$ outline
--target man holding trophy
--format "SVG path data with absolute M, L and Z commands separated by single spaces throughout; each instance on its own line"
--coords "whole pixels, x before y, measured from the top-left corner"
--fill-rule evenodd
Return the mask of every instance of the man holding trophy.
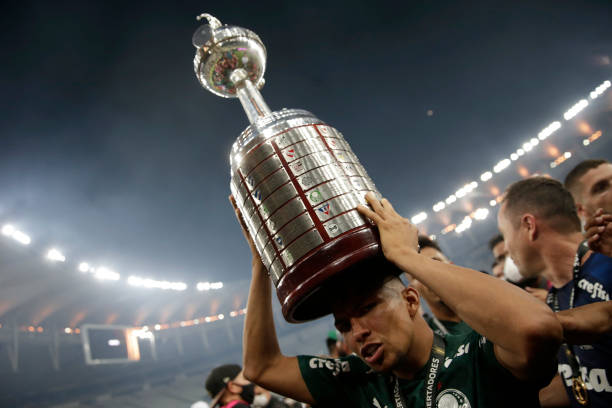
M 417 253 L 417 230 L 409 221 L 398 215 L 386 199 L 379 201 L 369 194 L 368 202 L 374 210 L 359 206 L 360 212 L 374 221 L 380 230 L 383 251 L 389 262 L 387 275 L 384 270 L 360 272 L 368 281 L 356 276 L 331 289 L 335 294 L 328 308 L 333 312 L 336 326 L 345 338 L 354 355 L 339 359 L 327 359 L 311 356 L 288 357 L 281 354 L 274 330 L 269 277 L 250 238 L 246 232 L 253 255 L 253 269 L 244 334 L 244 373 L 247 378 L 273 391 L 310 404 L 326 406 L 393 407 L 425 406 L 432 407 L 539 407 L 538 391 L 550 381 L 556 370 L 555 355 L 561 341 L 562 331 L 561 326 L 549 308 L 518 288 L 480 272 L 432 260 Z M 409 273 L 434 291 L 467 323 L 476 330 L 465 336 L 438 337 L 430 328 L 418 312 L 419 296 L 413 288 L 405 287 L 397 277 L 395 267 Z
M 539 407 L 538 390 L 549 383 L 556 369 L 555 357 L 562 337 L 562 327 L 548 307 L 517 287 L 476 271 L 436 261 L 417 253 L 417 228 L 400 216 L 386 199 L 381 199 L 376 187 L 340 132 L 304 110 L 288 109 L 271 112 L 258 90 L 263 87 L 267 52 L 258 36 L 248 29 L 226 25 L 207 13 L 197 18 L 209 21 L 193 35 L 195 76 L 209 92 L 225 98 L 238 97 L 251 123 L 235 142 L 230 157 L 232 202 L 252 252 L 252 278 L 244 330 L 244 376 L 262 387 L 306 403 L 321 406 L 404 408 L 411 406 L 442 407 Z M 333 313 L 337 329 L 342 333 L 353 355 L 335 360 L 310 356 L 287 357 L 281 353 L 273 326 L 271 279 L 274 284 L 286 320 L 297 323 Z M 443 337 L 434 333 L 419 313 L 419 293 L 413 288 L 404 286 L 398 276 L 404 271 L 430 289 L 474 331 Z

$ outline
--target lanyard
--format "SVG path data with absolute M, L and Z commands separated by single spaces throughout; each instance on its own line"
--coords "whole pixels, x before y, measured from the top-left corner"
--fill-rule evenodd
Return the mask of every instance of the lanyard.
M 430 318 L 433 323 L 444 336 L 448 335 L 449 333 L 448 329 L 445 327 L 443 323 L 432 314 L 431 316 L 427 315 L 424 315 L 424 317 Z
M 434 332 L 434 336 L 430 358 L 427 367 L 427 376 L 425 382 L 425 406 L 428 408 L 432 408 L 438 392 L 436 384 L 439 370 L 445 356 L 445 343 L 443 337 Z M 409 408 L 404 397 L 400 391 L 399 381 L 397 377 L 394 377 L 393 396 L 396 408 Z
M 565 350 L 566 356 L 572 371 L 572 388 L 573 394 L 576 400 L 580 405 L 584 406 L 588 405 L 588 393 L 586 385 L 583 380 L 580 373 L 580 366 L 572 347 L 565 342 L 562 346 Z M 576 285 L 581 271 L 581 262 L 589 249 L 586 241 L 582 241 L 579 246 L 574 260 L 573 271 L 572 288 L 569 301 L 569 309 L 574 308 L 575 294 Z M 552 287 L 547 297 L 546 302 L 555 312 L 560 312 L 560 307 L 557 293 L 557 289 Z

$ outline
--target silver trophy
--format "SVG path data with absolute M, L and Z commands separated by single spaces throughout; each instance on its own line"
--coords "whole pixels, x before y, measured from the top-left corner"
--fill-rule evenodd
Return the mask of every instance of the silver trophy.
M 259 91 L 263 87 L 266 62 L 266 49 L 257 34 L 245 28 L 220 24 L 219 20 L 207 13 L 197 17 L 208 21 L 193 34 L 192 41 L 197 50 L 194 60 L 195 74 L 202 86 L 214 94 L 226 98 L 239 98 L 250 123 L 234 143 L 230 154 L 231 172 L 230 188 L 266 268 L 276 288 L 285 319 L 291 322 L 306 321 L 328 313 L 327 302 L 316 295 L 329 279 L 380 256 L 380 248 L 376 229 L 355 210 L 357 204 L 365 204 L 364 195 L 370 191 L 381 197 L 374 184 L 340 132 L 304 110 L 288 109 L 272 112 L 264 101 Z

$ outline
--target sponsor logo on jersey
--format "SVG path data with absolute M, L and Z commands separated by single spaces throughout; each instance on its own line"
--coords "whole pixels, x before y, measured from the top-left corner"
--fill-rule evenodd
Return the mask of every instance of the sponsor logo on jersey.
M 607 377 L 606 369 L 602 368 L 590 368 L 580 366 L 581 377 L 586 384 L 588 391 L 612 393 L 612 386 Z M 558 371 L 562 377 L 567 387 L 572 387 L 572 370 L 570 364 L 558 364 Z
M 585 278 L 584 278 L 579 281 L 577 286 L 581 289 L 590 294 L 592 299 L 600 299 L 604 301 L 610 301 L 610 296 L 604 288 L 602 284 L 598 282 L 594 283 L 591 282 Z
M 309 367 L 313 369 L 326 369 L 332 371 L 333 375 L 336 376 L 342 372 L 350 372 L 350 366 L 348 361 L 344 361 L 337 359 L 333 359 L 315 358 L 317 357 L 309 359 Z
M 466 344 L 461 345 L 457 350 L 456 354 L 452 357 L 447 357 L 444 362 L 445 369 L 446 368 L 448 368 L 454 359 L 467 354 L 469 352 L 470 348 L 470 343 L 466 343 Z

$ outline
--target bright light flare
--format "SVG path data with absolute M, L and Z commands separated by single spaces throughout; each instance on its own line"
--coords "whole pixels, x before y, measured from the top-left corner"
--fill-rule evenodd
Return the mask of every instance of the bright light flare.
M 411 220 L 412 224 L 417 225 L 419 224 L 427 219 L 427 215 L 425 212 L 421 212 L 415 215 L 416 216 L 411 217 Z
M 3 226 L 1 231 L 3 235 L 8 236 L 6 237 L 11 237 L 16 230 L 17 229 L 13 226 L 9 224 L 7 224 Z
M 434 212 L 438 212 L 442 210 L 446 207 L 446 204 L 442 201 L 440 201 L 433 206 L 433 210 Z
M 504 159 L 495 165 L 494 169 L 493 169 L 495 173 L 499 173 L 505 169 L 511 164 L 511 160 L 509 159 Z
M 87 272 L 91 271 L 91 269 L 90 265 L 86 262 L 81 262 L 78 267 L 78 270 L 83 273 L 87 273 Z
M 58 249 L 53 248 L 48 251 L 46 256 L 49 260 L 57 262 L 65 262 L 66 258 Z
M 223 283 L 221 282 L 198 282 L 195 288 L 199 291 L 217 290 L 223 288 Z
M 94 277 L 100 280 L 107 280 L 116 281 L 120 279 L 120 274 L 109 269 L 105 267 L 100 267 L 96 269 L 94 273 Z
M 567 111 L 564 114 L 564 119 L 566 120 L 570 120 L 575 117 L 578 113 L 588 106 L 588 102 L 586 99 L 582 99 L 574 105 Z
M 549 137 L 551 135 L 556 131 L 562 127 L 561 122 L 557 121 L 550 123 L 546 128 L 544 128 L 538 135 L 538 139 L 542 141 Z
M 31 239 L 28 235 L 14 227 L 13 225 L 7 224 L 3 226 L 1 231 L 3 235 L 7 236 L 24 245 L 28 245 L 31 243 Z
M 478 208 L 478 209 L 474 211 L 473 216 L 474 219 L 478 220 L 482 220 L 486 219 L 489 214 L 489 210 L 485 208 Z
M 485 182 L 489 180 L 493 177 L 493 173 L 489 171 L 488 171 L 484 173 L 480 176 L 481 181 Z
M 594 91 L 590 92 L 590 97 L 591 99 L 595 99 L 604 93 L 606 89 L 610 87 L 611 84 L 609 80 L 606 80 L 596 88 L 595 89 Z

